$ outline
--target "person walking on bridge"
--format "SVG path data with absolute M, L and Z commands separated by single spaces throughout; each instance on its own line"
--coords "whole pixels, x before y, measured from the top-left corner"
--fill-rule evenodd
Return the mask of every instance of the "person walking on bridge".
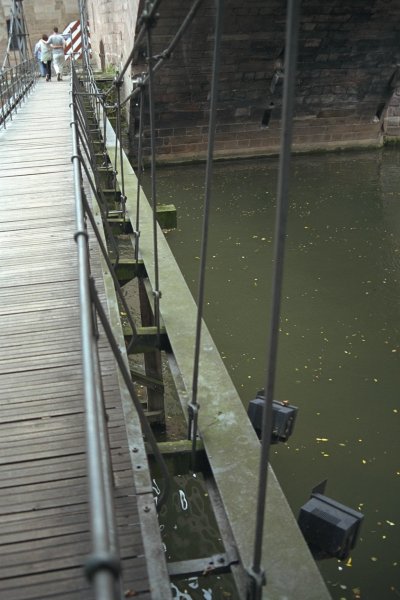
M 41 39 L 38 43 L 40 55 L 40 60 L 44 69 L 46 73 L 46 81 L 51 81 L 51 72 L 52 52 L 49 43 L 47 34 L 43 34 Z
M 62 80 L 63 68 L 65 60 L 64 56 L 64 52 L 65 42 L 63 35 L 58 33 L 58 27 L 53 27 L 53 33 L 48 40 L 51 47 L 52 48 L 53 62 L 54 69 L 57 75 L 57 80 L 60 81 Z
M 39 67 L 40 75 L 41 77 L 45 77 L 47 73 L 47 69 L 45 64 L 42 62 L 41 57 L 41 40 L 39 40 L 36 44 L 34 50 L 34 55 L 37 61 Z

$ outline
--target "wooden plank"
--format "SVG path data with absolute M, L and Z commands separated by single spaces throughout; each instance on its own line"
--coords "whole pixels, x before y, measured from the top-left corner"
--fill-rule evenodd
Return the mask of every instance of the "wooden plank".
M 34 511 L 38 511 L 42 509 L 59 507 L 84 503 L 87 501 L 87 486 L 86 477 L 72 477 L 67 479 L 36 483 L 12 488 L 8 488 L 1 490 L 0 497 L 0 515 L 12 515 Z M 118 475 L 119 487 L 115 488 L 115 502 L 126 500 L 132 503 L 132 495 L 133 491 L 131 474 L 124 472 Z
M 44 539 L 57 533 L 57 528 L 61 528 L 63 524 L 69 525 L 75 522 L 81 522 L 83 531 L 88 527 L 87 516 L 88 506 L 86 502 L 81 505 L 66 506 L 61 513 L 57 508 L 48 508 L 38 512 L 27 512 L 14 515 L 0 515 L 0 524 L 3 532 L 11 535 L 13 531 L 22 535 L 24 531 L 27 533 L 26 540 L 33 538 L 38 539 L 41 537 Z M 118 527 L 131 526 L 135 526 L 138 524 L 137 515 L 137 511 L 133 510 L 131 515 L 127 516 L 121 512 L 117 511 L 116 515 Z M 20 540 L 24 539 L 21 536 Z
M 72 416 L 61 419 L 50 419 L 50 418 L 20 423 L 16 428 L 18 431 L 18 440 L 16 440 L 12 431 L 4 431 L 1 437 L 0 443 L 15 444 L 22 443 L 26 439 L 30 440 L 34 443 L 35 438 L 40 436 L 54 436 L 55 433 L 59 434 L 65 431 L 70 431 L 72 427 L 76 430 L 84 431 L 85 426 L 83 421 L 80 417 Z M 116 429 L 124 426 L 124 422 L 122 418 L 117 422 L 109 423 L 108 427 L 111 436 Z
M 54 598 L 58 597 L 65 598 L 65 592 L 70 591 L 77 591 L 77 596 L 71 596 L 80 599 L 89 600 L 92 596 L 88 585 L 83 578 L 82 567 L 65 569 L 63 577 L 60 571 L 56 571 L 50 570 L 46 573 L 36 574 L 31 574 L 24 577 L 18 578 L 18 585 L 15 579 L 7 579 L 2 582 L 2 588 L 7 594 L 7 600 L 25 600 L 29 598 L 33 600 L 41 600 L 45 598 Z M 144 598 L 147 596 L 141 596 L 142 592 L 148 592 L 149 588 L 146 570 L 143 559 L 135 560 L 130 558 L 123 561 L 123 571 L 130 574 L 127 579 L 138 598 Z M 138 568 L 134 565 L 138 563 Z
M 26 287 L 22 284 L 19 286 L 11 287 L 1 291 L 2 302 L 6 304 L 12 299 L 13 303 L 19 300 L 21 301 L 25 299 L 28 302 L 37 297 L 42 298 L 48 298 L 50 293 L 52 299 L 56 299 L 64 297 L 69 297 L 71 296 L 76 298 L 76 289 L 57 282 L 47 282 L 43 284 L 30 285 L 29 290 L 29 295 L 26 299 Z
M 6 569 L 9 566 L 13 566 L 21 562 L 27 564 L 40 561 L 44 563 L 49 553 L 56 553 L 58 559 L 64 556 L 71 556 L 76 550 L 76 545 L 79 545 L 81 554 L 85 557 L 90 551 L 90 535 L 89 528 L 84 528 L 79 532 L 66 533 L 62 535 L 57 534 L 44 539 L 20 543 L 13 544 L 8 547 L 9 552 L 0 552 L 2 556 L 0 570 Z M 130 532 L 124 532 L 120 538 L 120 543 L 121 557 L 130 556 L 131 549 L 129 536 L 132 535 L 132 527 Z M 35 556 L 32 555 L 32 551 L 35 551 Z
M 55 524 L 54 519 L 50 520 L 51 525 L 49 528 L 49 520 L 44 518 L 38 519 L 29 519 L 28 525 L 29 529 L 23 528 L 19 530 L 14 527 L 12 530 L 9 523 L 7 531 L 2 532 L 4 546 L 0 546 L 0 556 L 7 553 L 19 545 L 24 543 L 28 545 L 33 542 L 38 541 L 42 544 L 44 540 L 52 539 L 59 536 L 89 531 L 87 510 L 80 512 L 75 511 L 69 515 L 65 513 L 63 518 Z M 135 534 L 140 526 L 138 522 L 134 523 L 133 520 L 128 523 L 121 520 L 117 520 L 117 524 L 123 531 L 126 535 L 130 536 Z M 18 522 L 13 524 L 18 526 Z
M 18 462 L 20 462 L 21 454 L 25 451 L 29 456 L 29 449 L 31 452 L 31 460 L 34 460 L 37 452 L 41 453 L 46 450 L 56 449 L 58 451 L 62 448 L 63 453 L 67 445 L 75 444 L 79 443 L 81 447 L 84 447 L 85 438 L 84 436 L 85 432 L 84 428 L 75 428 L 74 426 L 73 430 L 62 430 L 57 432 L 56 441 L 54 435 L 31 436 L 27 436 L 25 439 L 15 443 L 9 442 L 0 444 L 1 453 L 5 463 L 10 464 L 15 462 L 15 457 L 18 456 Z M 121 447 L 126 445 L 126 434 L 122 429 L 110 428 L 109 435 L 110 445 L 112 449 Z M 19 433 L 18 429 L 16 428 L 17 433 Z
M 14 463 L 11 474 L 8 465 L 3 465 L 0 469 L 1 476 L 0 481 L 0 488 L 4 489 L 14 486 L 22 486 L 37 482 L 55 481 L 61 478 L 70 479 L 72 476 L 79 477 L 86 475 L 86 459 L 84 453 L 73 456 L 65 456 Z M 113 465 L 115 476 L 118 482 L 120 473 L 131 473 L 129 460 L 118 452 L 113 455 Z
M 73 237 L 76 229 L 72 171 L 68 151 L 71 137 L 68 90 L 66 86 L 37 85 L 41 94 L 33 93 L 6 131 L 0 132 L 0 184 L 2 192 L 0 207 L 0 389 L 0 420 L 2 431 L 0 442 L 0 595 L 8 600 L 58 598 L 73 600 L 92 599 L 90 587 L 84 579 L 82 566 L 90 549 L 89 523 L 87 511 L 87 478 L 83 388 L 81 361 L 77 264 L 77 248 Z M 149 598 L 149 583 L 143 556 L 143 544 L 134 483 L 114 359 L 100 327 L 99 353 L 107 411 L 112 464 L 114 473 L 116 516 L 126 571 L 125 583 L 141 597 Z M 102 280 L 102 267 L 95 240 L 91 233 L 92 272 L 96 278 L 101 301 L 106 303 Z M 43 135 L 43 120 L 53 133 L 49 136 Z M 51 102 L 53 110 L 47 116 L 46 103 Z

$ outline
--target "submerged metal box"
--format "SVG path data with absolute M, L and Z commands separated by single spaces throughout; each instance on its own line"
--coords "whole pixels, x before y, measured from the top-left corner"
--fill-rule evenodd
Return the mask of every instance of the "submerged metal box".
M 287 403 L 273 400 L 272 405 L 272 429 L 271 442 L 286 441 L 292 434 L 297 413 L 298 408 Z M 260 391 L 256 398 L 250 401 L 247 412 L 250 420 L 259 437 L 261 436 L 262 429 L 263 411 L 265 403 L 265 397 Z
M 363 519 L 363 514 L 329 498 L 321 494 L 313 494 L 310 499 L 300 510 L 298 521 L 299 526 L 312 552 L 317 558 L 336 557 L 343 561 L 348 557 L 351 549 L 355 546 L 361 523 Z

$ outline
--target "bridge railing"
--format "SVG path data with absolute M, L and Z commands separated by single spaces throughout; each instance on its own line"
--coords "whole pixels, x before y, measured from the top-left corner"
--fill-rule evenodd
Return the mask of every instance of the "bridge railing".
M 250 563 L 243 562 L 248 575 L 248 599 L 261 600 L 266 577 L 262 561 L 262 549 L 264 538 L 264 522 L 267 491 L 267 483 L 272 425 L 272 405 L 276 373 L 278 335 L 281 300 L 286 227 L 288 206 L 288 173 L 290 158 L 295 74 L 297 58 L 297 41 L 301 0 L 288 0 L 288 16 L 286 25 L 285 74 L 280 164 L 277 193 L 278 205 L 275 230 L 274 267 L 272 283 L 272 306 L 269 325 L 268 356 L 266 367 L 266 405 L 263 415 L 253 550 Z M 153 55 L 152 30 L 156 21 L 160 0 L 146 0 L 142 14 L 138 22 L 138 31 L 130 54 L 106 95 L 113 89 L 116 94 L 117 127 L 116 136 L 119 140 L 119 148 L 122 149 L 121 136 L 118 125 L 121 108 L 136 96 L 142 95 L 145 88 L 148 96 L 149 127 L 150 133 L 151 198 L 153 207 L 154 237 L 154 310 L 156 323 L 159 323 L 159 300 L 161 293 L 158 283 L 157 232 L 155 220 L 157 202 L 156 185 L 154 75 L 175 48 L 202 1 L 194 0 L 181 26 L 165 51 L 159 55 Z M 205 291 L 205 281 L 214 153 L 221 42 L 223 34 L 223 22 L 224 0 L 216 1 L 213 61 L 211 80 L 208 140 L 204 205 L 198 292 L 194 363 L 191 396 L 187 405 L 189 418 L 188 439 L 192 441 L 192 465 L 195 465 L 199 410 L 198 393 L 199 370 Z M 147 72 L 136 78 L 133 89 L 123 101 L 120 96 L 120 90 L 125 75 L 131 67 L 136 51 L 146 40 Z M 122 158 L 120 164 L 120 180 L 123 181 Z M 139 161 L 138 175 L 141 171 L 141 161 Z M 140 232 L 136 231 L 137 245 Z M 137 156 L 141 156 L 140 145 Z M 143 97 L 139 104 L 143 107 Z M 142 114 L 139 122 L 142 127 Z M 139 145 L 142 138 L 139 133 Z
M 35 61 L 33 57 L 29 40 L 29 36 L 26 25 L 22 2 L 16 0 L 12 0 L 10 14 L 10 25 L 8 35 L 8 41 L 6 51 L 0 67 L 0 128 L 5 128 L 8 120 L 12 120 L 13 116 L 17 111 L 20 104 L 26 99 L 27 95 L 32 89 L 36 81 L 35 66 Z
M 98 295 L 90 269 L 89 236 L 94 234 L 116 285 L 119 298 L 123 302 L 114 270 L 95 220 L 90 203 L 82 187 L 82 181 L 86 180 L 106 222 L 107 211 L 102 201 L 94 174 L 97 170 L 95 153 L 84 99 L 97 103 L 100 97 L 92 81 L 83 86 L 72 63 L 71 84 L 72 88 L 71 119 L 73 145 L 72 156 L 77 224 L 76 240 L 78 248 L 82 356 L 86 422 L 86 434 L 92 554 L 86 564 L 87 577 L 93 582 L 96 600 L 115 600 L 121 597 L 119 549 L 113 498 L 113 479 L 100 365 L 97 344 L 99 322 L 103 329 L 113 353 L 123 379 L 139 417 L 144 435 L 151 447 L 165 480 L 164 493 L 158 500 L 157 507 L 160 508 L 168 493 L 169 485 L 169 474 L 133 385 L 130 374 Z
M 13 114 L 17 112 L 19 106 L 26 98 L 36 81 L 35 70 L 35 64 L 33 59 L 29 59 L 13 66 L 3 66 L 0 72 L 0 127 L 6 128 L 7 120 L 12 120 Z

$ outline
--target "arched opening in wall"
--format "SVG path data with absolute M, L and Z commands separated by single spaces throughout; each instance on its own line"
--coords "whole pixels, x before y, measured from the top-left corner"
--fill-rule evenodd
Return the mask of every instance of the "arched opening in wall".
M 106 67 L 105 56 L 105 51 L 104 44 L 103 40 L 100 40 L 99 47 L 99 53 L 101 69 L 103 71 L 105 71 Z

